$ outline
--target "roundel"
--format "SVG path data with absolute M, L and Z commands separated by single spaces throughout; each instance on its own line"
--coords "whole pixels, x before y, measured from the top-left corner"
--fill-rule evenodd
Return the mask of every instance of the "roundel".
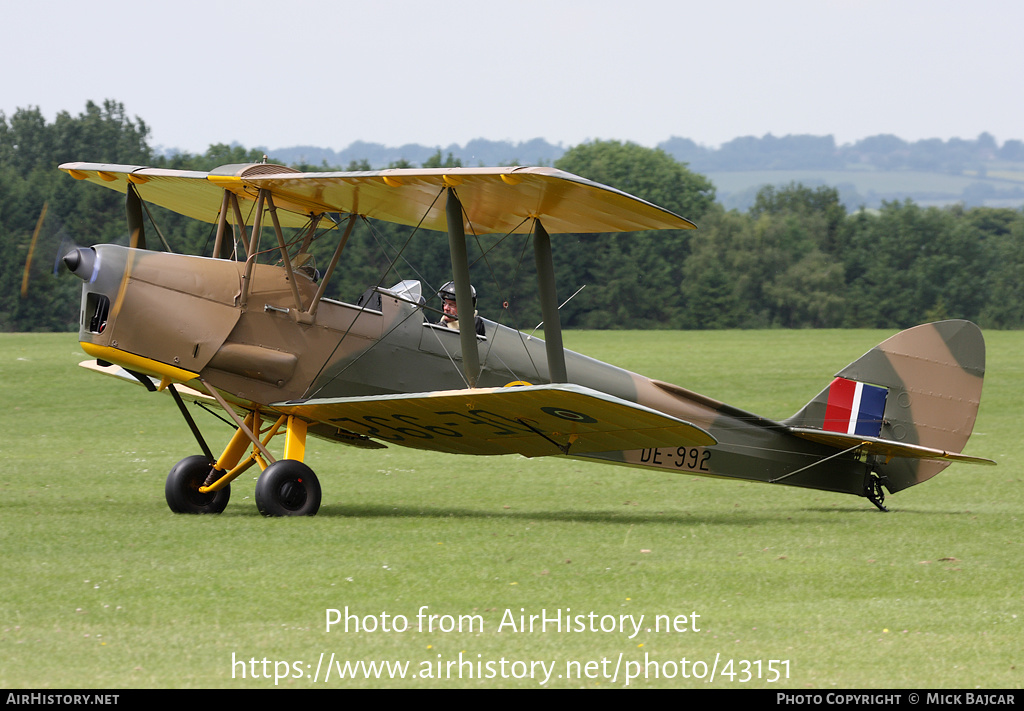
M 596 423 L 597 420 L 585 414 L 570 410 L 554 407 L 542 407 L 541 410 L 550 415 L 566 420 L 583 423 Z

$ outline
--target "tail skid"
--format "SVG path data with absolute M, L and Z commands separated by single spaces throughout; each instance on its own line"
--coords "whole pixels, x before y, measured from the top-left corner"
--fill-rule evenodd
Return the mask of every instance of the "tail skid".
M 985 366 L 985 345 L 980 329 L 970 321 L 950 320 L 908 328 L 885 341 L 839 372 L 834 381 L 784 424 L 792 434 L 842 449 L 854 448 L 868 455 L 873 479 L 865 484 L 865 495 L 882 508 L 880 484 L 893 493 L 922 482 L 937 474 L 954 461 L 993 464 L 990 460 L 960 454 L 972 433 L 980 402 Z

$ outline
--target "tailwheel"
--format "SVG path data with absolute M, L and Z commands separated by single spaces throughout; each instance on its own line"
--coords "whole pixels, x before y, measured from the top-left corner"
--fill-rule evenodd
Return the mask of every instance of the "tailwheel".
M 882 485 L 887 483 L 886 479 L 877 475 L 873 469 L 865 476 L 864 491 L 863 495 L 877 507 L 881 512 L 888 512 L 888 508 L 884 505 L 885 493 Z
M 217 492 L 200 493 L 199 488 L 204 485 L 205 480 L 211 469 L 211 461 L 203 455 L 194 455 L 181 460 L 171 470 L 165 483 L 165 495 L 169 508 L 176 513 L 205 514 L 220 514 L 228 503 L 230 495 L 230 487 L 226 486 Z
M 265 516 L 311 516 L 317 514 L 321 501 L 321 489 L 317 478 L 311 469 L 302 462 L 291 459 L 280 459 L 267 467 L 258 479 L 255 489 L 254 495 L 258 510 Z

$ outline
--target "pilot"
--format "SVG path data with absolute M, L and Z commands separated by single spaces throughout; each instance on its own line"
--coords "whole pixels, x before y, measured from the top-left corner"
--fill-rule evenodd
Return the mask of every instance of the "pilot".
M 450 281 L 439 289 L 438 296 L 443 300 L 443 315 L 438 323 L 454 330 L 459 330 L 459 320 L 454 283 Z M 476 290 L 471 284 L 470 286 L 474 309 L 475 332 L 481 336 L 485 336 L 484 322 L 475 310 L 477 299 Z

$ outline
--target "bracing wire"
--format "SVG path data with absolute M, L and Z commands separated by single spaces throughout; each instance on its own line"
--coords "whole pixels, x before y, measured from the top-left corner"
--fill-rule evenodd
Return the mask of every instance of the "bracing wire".
M 443 188 L 435 197 L 422 216 L 403 246 L 383 271 L 374 288 L 375 290 L 380 289 L 387 275 L 394 267 L 400 257 L 402 257 L 403 252 L 422 225 L 423 221 L 430 212 L 444 190 Z M 303 395 L 303 399 L 309 396 L 310 389 L 320 376 L 351 331 L 356 322 L 363 312 L 361 309 L 352 322 L 341 336 L 337 343 L 322 364 Z M 350 363 L 315 390 L 311 395 L 314 396 L 321 391 L 331 383 L 352 364 Z M 353 362 L 354 363 L 384 339 L 383 335 L 382 338 L 378 340 L 369 348 L 358 356 Z M 372 225 L 363 217 L 364 222 L 373 234 Z

